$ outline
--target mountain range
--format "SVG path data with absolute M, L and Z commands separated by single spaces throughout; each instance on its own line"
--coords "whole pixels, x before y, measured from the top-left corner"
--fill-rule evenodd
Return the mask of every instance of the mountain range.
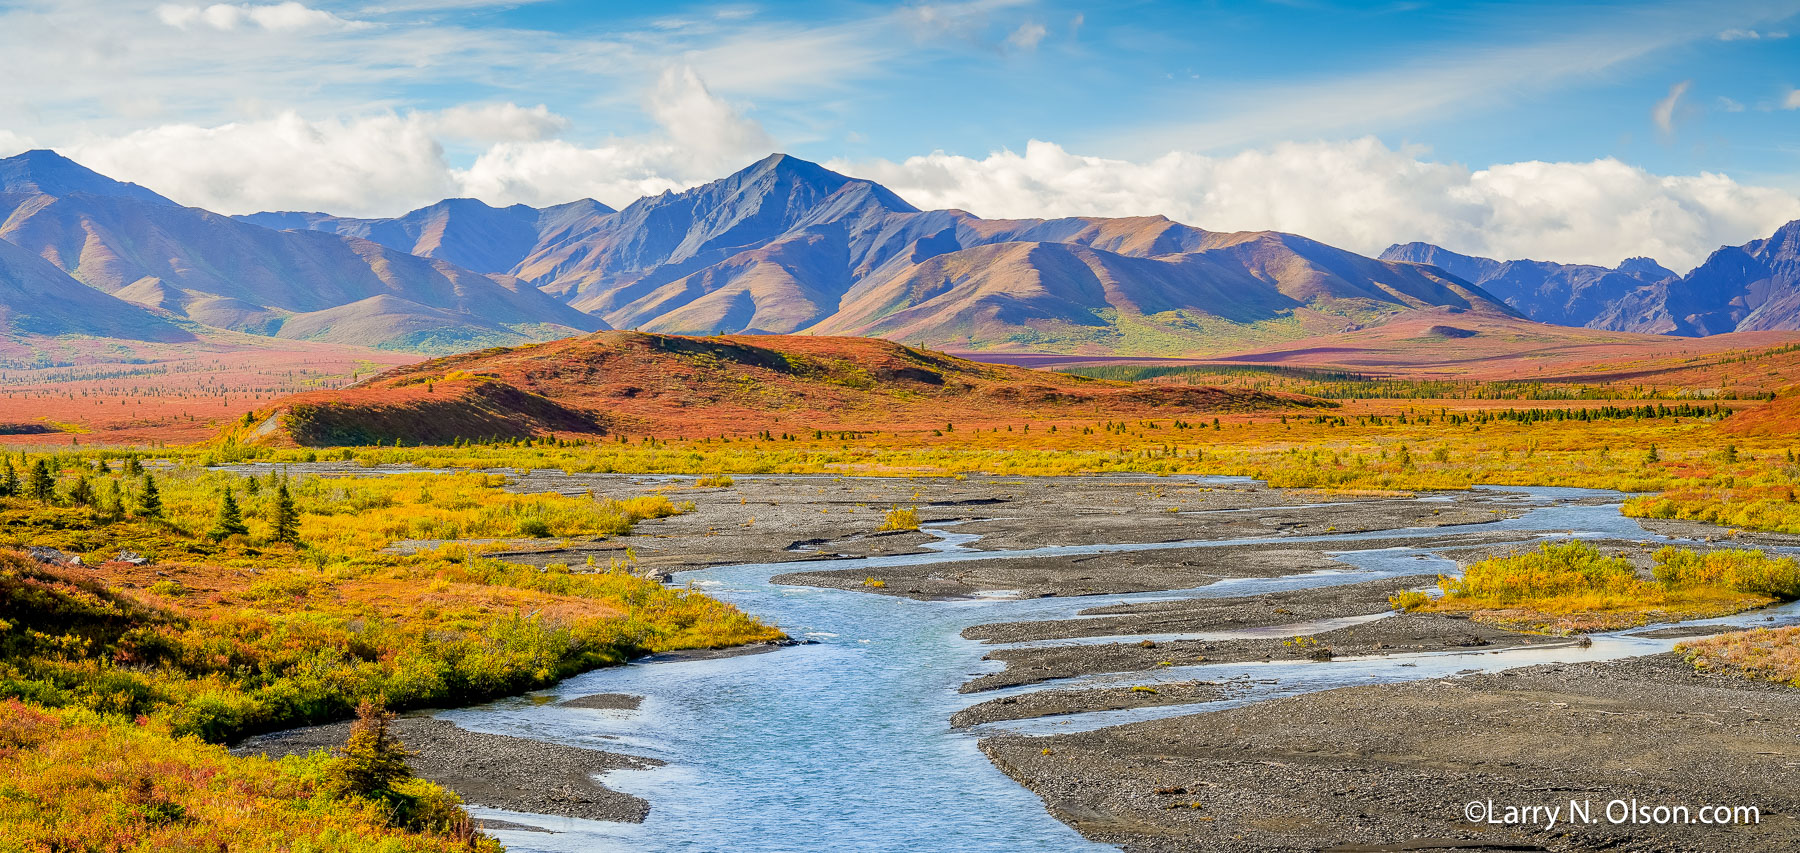
M 1282 232 L 1212 232 L 1159 217 L 986 220 L 961 210 L 921 211 L 884 187 L 779 153 L 712 183 L 637 200 L 617 211 L 589 199 L 541 209 L 452 198 L 395 218 L 356 219 L 309 212 L 269 212 L 229 217 L 177 204 L 144 187 L 112 180 L 51 152 L 35 151 L 0 161 L 0 243 L 23 251 L 0 256 L 0 334 L 203 334 L 207 328 L 425 352 L 458 351 L 616 328 L 678 334 L 800 334 L 874 336 L 956 350 L 1161 355 L 1219 353 L 1370 328 L 1426 310 L 1624 331 L 1701 335 L 1741 329 L 1800 329 L 1794 224 L 1768 240 L 1722 249 L 1697 270 L 1681 277 L 1645 258 L 1615 268 L 1476 258 L 1420 243 L 1395 246 L 1375 259 Z M 46 308 L 74 282 L 109 300 L 82 295 L 84 324 L 59 322 Z
M 1800 329 L 1800 221 L 1787 223 L 1768 238 L 1718 249 L 1700 266 L 1682 276 L 1647 258 L 1630 258 L 1615 268 L 1525 260 L 1501 261 L 1458 254 L 1427 243 L 1393 245 L 1380 255 L 1383 260 L 1431 265 L 1482 288 L 1532 320 L 1547 323 L 1616 331 L 1697 337 L 1736 332 Z
M 142 187 L 109 179 L 49 151 L 34 151 L 0 161 L 0 242 L 35 256 L 98 295 L 113 297 L 101 312 L 124 311 L 110 327 L 133 326 L 125 314 L 151 309 L 163 324 L 182 323 L 280 337 L 368 345 L 407 350 L 457 350 L 538 340 L 606 328 L 604 323 L 515 278 L 474 272 L 443 260 L 417 256 L 357 237 L 310 231 L 278 231 L 176 203 Z M 6 285 L 46 294 L 40 287 L 8 274 Z
M 1363 327 L 1424 307 L 1512 313 L 1480 290 L 1432 268 L 1378 261 L 1294 235 L 1271 232 L 1214 233 L 1155 217 L 1116 219 L 986 220 L 959 210 L 921 211 L 877 183 L 851 178 L 791 156 L 773 155 L 732 176 L 685 191 L 643 198 L 612 214 L 596 205 L 576 210 L 495 209 L 467 199 L 441 204 L 392 220 L 348 220 L 318 214 L 266 213 L 243 218 L 250 223 L 360 235 L 405 252 L 429 250 L 489 272 L 517 276 L 618 328 L 677 334 L 794 333 L 875 336 L 961 349 L 1118 350 L 1182 353 L 1265 339 L 1283 339 Z M 442 235 L 482 230 L 495 235 L 477 255 L 444 255 Z

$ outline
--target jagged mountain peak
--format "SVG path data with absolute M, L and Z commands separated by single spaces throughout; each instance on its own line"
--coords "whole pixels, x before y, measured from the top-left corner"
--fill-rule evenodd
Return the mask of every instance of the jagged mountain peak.
M 640 199 L 620 211 L 628 219 L 639 209 L 661 207 L 669 204 L 693 204 L 700 209 L 782 198 L 790 209 L 812 205 L 849 187 L 885 209 L 894 212 L 919 212 L 916 208 L 877 183 L 849 177 L 813 162 L 782 153 L 773 153 L 730 175 L 680 192 L 666 191 L 657 197 Z
M 1746 248 L 1750 251 L 1766 255 L 1779 254 L 1800 255 L 1800 220 L 1793 220 L 1777 228 L 1770 237 L 1764 240 L 1755 241 Z
M 114 180 L 52 150 L 36 149 L 0 160 L 0 192 L 41 194 L 61 197 L 77 194 L 118 197 L 175 206 L 175 202 L 137 184 Z
M 1628 258 L 1621 262 L 1616 269 L 1621 272 L 1652 277 L 1659 279 L 1671 277 L 1677 275 L 1674 271 L 1670 270 L 1651 258 L 1639 256 Z

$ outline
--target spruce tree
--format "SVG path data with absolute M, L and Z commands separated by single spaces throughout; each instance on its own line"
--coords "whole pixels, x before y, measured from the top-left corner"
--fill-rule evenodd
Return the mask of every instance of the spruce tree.
M 9 459 L 0 460 L 0 497 L 14 497 L 19 495 L 21 485 L 19 478 Z
M 244 523 L 240 509 L 231 490 L 228 488 L 223 490 L 214 528 L 209 535 L 216 540 L 221 540 L 229 536 L 248 534 L 248 529 Z
M 163 514 L 163 505 L 154 479 L 152 475 L 145 473 L 143 477 L 143 490 L 139 497 L 139 515 L 146 519 L 160 519 Z
M 125 511 L 123 492 L 119 480 L 112 479 L 106 496 L 102 501 L 101 510 L 107 517 L 115 521 L 123 517 Z
M 32 498 L 41 502 L 48 503 L 53 502 L 55 498 L 55 480 L 45 460 L 39 459 L 32 468 L 27 486 L 27 495 Z
M 277 485 L 274 503 L 274 512 L 272 521 L 275 541 L 293 543 L 298 541 L 298 519 L 294 504 L 285 482 Z
M 353 724 L 341 756 L 331 767 L 331 785 L 340 792 L 376 799 L 389 799 L 395 796 L 394 786 L 412 776 L 406 760 L 411 754 L 393 734 L 390 728 L 394 715 L 386 710 L 379 701 L 364 699 L 357 708 L 358 719 Z
M 124 468 L 124 473 L 128 476 L 136 477 L 146 474 L 138 458 L 133 456 L 127 458 Z
M 69 499 L 75 506 L 93 506 L 96 497 L 91 483 L 88 477 L 84 474 L 79 476 L 69 492 Z

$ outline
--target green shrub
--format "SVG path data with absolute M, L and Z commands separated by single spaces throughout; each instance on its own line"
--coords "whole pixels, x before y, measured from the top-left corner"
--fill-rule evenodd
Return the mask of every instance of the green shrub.
M 1769 558 L 1763 552 L 1731 549 L 1702 553 L 1673 547 L 1664 547 L 1655 554 L 1654 575 L 1659 582 L 1671 589 L 1718 585 L 1737 591 L 1786 601 L 1800 599 L 1800 563 L 1791 557 Z

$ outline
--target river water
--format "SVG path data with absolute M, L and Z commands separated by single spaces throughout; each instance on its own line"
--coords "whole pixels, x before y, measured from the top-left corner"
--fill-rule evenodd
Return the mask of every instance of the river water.
M 539 694 L 440 714 L 467 729 L 656 757 L 667 766 L 608 773 L 604 784 L 646 798 L 653 805 L 645 824 L 614 824 L 474 808 L 475 814 L 551 831 L 495 831 L 512 851 L 1077 851 L 1114 849 L 1088 842 L 1048 814 L 1038 798 L 997 771 L 975 746 L 980 736 L 997 732 L 1054 733 L 1221 708 L 1282 695 L 1349 685 L 1444 677 L 1538 663 L 1600 660 L 1667 650 L 1677 640 L 1599 634 L 1588 648 L 1567 644 L 1494 652 L 1415 654 L 1337 660 L 1179 667 L 964 695 L 956 689 L 970 678 L 1001 667 L 980 658 L 995 647 L 960 638 L 962 629 L 986 622 L 1065 618 L 1101 604 L 1186 597 L 1225 597 L 1453 570 L 1456 564 L 1423 541 L 1466 530 L 1516 532 L 1521 542 L 1567 536 L 1662 541 L 1618 512 L 1618 503 L 1573 502 L 1615 494 L 1571 489 L 1508 489 L 1493 498 L 1534 506 L 1519 518 L 1472 526 L 1181 543 L 1056 546 L 1014 551 L 975 551 L 976 537 L 946 525 L 926 529 L 938 539 L 928 553 L 805 563 L 808 570 L 1136 550 L 1201 548 L 1258 543 L 1342 542 L 1346 570 L 1220 582 L 1198 590 L 1084 597 L 923 602 L 899 597 L 769 583 L 770 576 L 794 569 L 792 562 L 720 566 L 679 576 L 813 644 L 723 659 L 634 664 L 586 673 Z M 1249 679 L 1241 693 L 1225 702 L 1046 718 L 952 731 L 947 722 L 953 713 L 976 702 L 1038 688 L 1196 679 Z M 563 708 L 554 702 L 606 691 L 645 696 L 637 712 Z M 1356 550 L 1358 540 L 1419 538 L 1421 547 Z M 1800 622 L 1800 610 L 1790 606 L 1754 617 Z M 1276 636 L 1335 627 L 1334 623 L 1267 629 Z M 1186 636 L 1227 638 L 1255 633 L 1240 632 Z

